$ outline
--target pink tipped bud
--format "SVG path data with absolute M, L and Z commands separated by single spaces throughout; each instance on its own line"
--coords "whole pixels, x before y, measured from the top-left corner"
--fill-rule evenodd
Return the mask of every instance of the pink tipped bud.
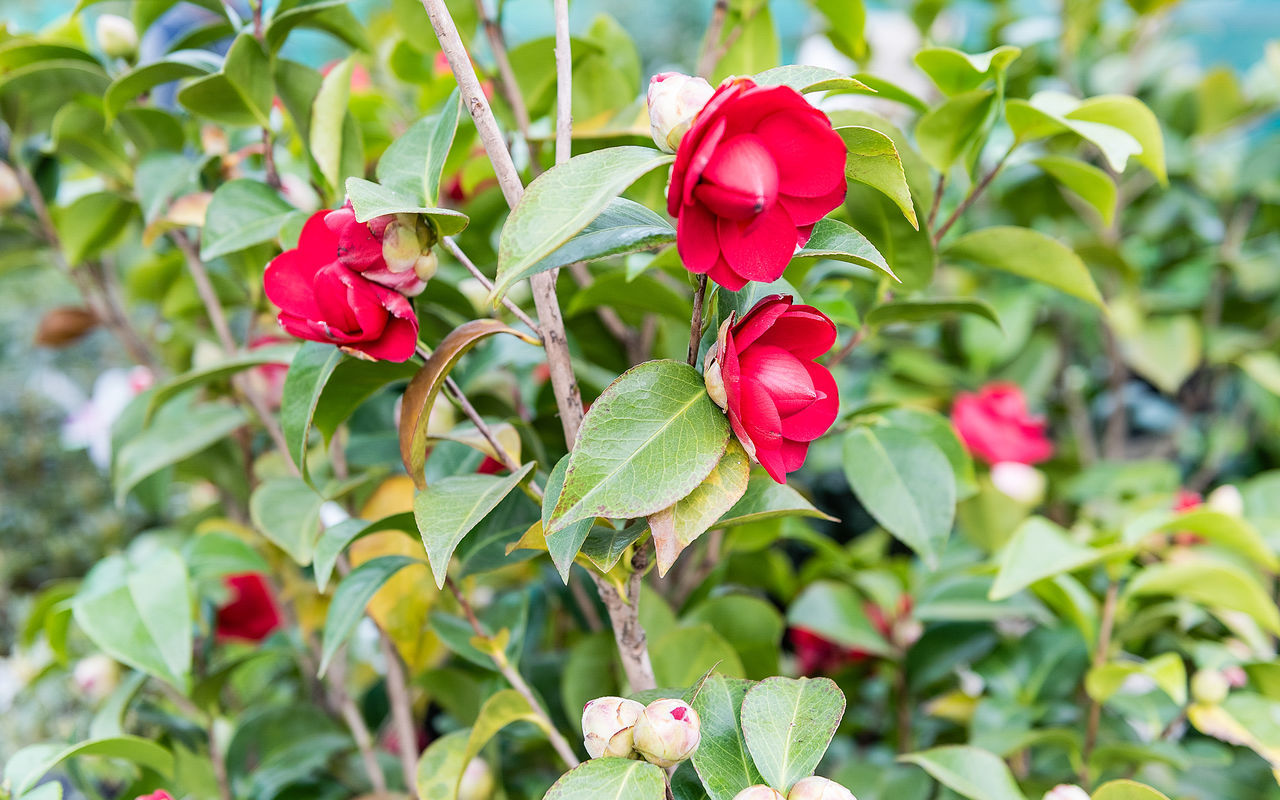
M 700 744 L 700 720 L 697 713 L 688 704 L 676 699 L 660 699 L 648 705 L 635 723 L 634 736 L 634 749 L 649 762 L 664 768 L 673 766 L 690 757 Z
M 24 193 L 17 174 L 8 164 L 0 161 L 0 211 L 8 210 L 18 205 L 24 198 Z
M 732 800 L 787 800 L 786 797 L 772 788 L 766 785 L 754 785 L 740 791 Z
M 476 757 L 471 760 L 462 775 L 457 794 L 457 800 L 490 800 L 494 793 L 496 787 L 494 777 L 488 765 L 483 759 Z
M 95 26 L 95 35 L 99 45 L 104 53 L 111 58 L 129 58 L 135 53 L 138 45 L 138 36 L 135 26 L 129 19 L 113 14 L 103 14 L 98 17 Z
M 1077 785 L 1071 784 L 1059 784 L 1045 794 L 1043 800 L 1090 800 L 1089 794 L 1084 789 Z
M 659 148 L 667 152 L 675 152 L 698 112 L 704 107 L 715 91 L 705 79 L 668 71 L 652 77 L 648 91 L 648 105 L 652 137 Z
M 582 720 L 585 747 L 592 758 L 607 757 L 627 758 L 633 756 L 633 729 L 645 709 L 640 703 L 620 697 L 606 696 L 588 702 L 584 708 Z
M 1229 681 L 1221 672 L 1211 669 L 1202 669 L 1195 673 L 1191 681 L 1191 693 L 1194 701 L 1201 704 L 1216 705 L 1222 703 L 1227 697 L 1231 687 Z
M 103 654 L 95 654 L 86 657 L 77 662 L 73 670 L 73 681 L 79 692 L 92 701 L 97 702 L 104 699 L 113 692 L 120 682 L 120 668 L 115 660 Z
M 826 778 L 813 776 L 801 780 L 794 784 L 787 796 L 787 800 L 857 800 L 849 790 L 837 783 Z

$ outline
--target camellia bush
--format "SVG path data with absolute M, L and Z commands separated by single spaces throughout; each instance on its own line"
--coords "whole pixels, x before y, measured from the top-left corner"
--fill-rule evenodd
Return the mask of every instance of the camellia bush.
M 782 65 L 770 6 L 760 0 L 718 0 L 688 70 L 648 73 L 626 27 L 604 14 L 571 33 L 566 0 L 545 7 L 547 35 L 508 46 L 500 2 L 390 0 L 362 20 L 340 0 L 80 2 L 71 15 L 34 34 L 0 33 L 0 233 L 5 276 L 55 270 L 80 300 L 45 312 L 33 346 L 68 349 L 97 329 L 128 368 L 105 373 L 63 441 L 88 450 L 137 530 L 84 574 L 47 581 L 25 606 L 13 649 L 32 654 L 25 693 L 60 681 L 91 711 L 6 757 L 0 797 L 243 800 L 358 798 L 616 800 L 1136 800 L 1280 797 L 1280 611 L 1274 598 L 1280 563 L 1280 328 L 1280 138 L 1265 129 L 1280 99 L 1280 44 L 1247 76 L 1197 69 L 1170 28 L 1173 2 L 1069 2 L 1047 31 L 1019 24 L 1002 2 L 970 53 L 926 41 L 948 30 L 946 2 L 919 3 L 886 37 L 858 0 L 814 0 L 811 21 L 828 66 Z M 350 54 L 318 71 L 289 57 L 299 32 L 339 42 Z M 903 24 L 920 42 L 901 65 L 859 71 L 904 42 Z

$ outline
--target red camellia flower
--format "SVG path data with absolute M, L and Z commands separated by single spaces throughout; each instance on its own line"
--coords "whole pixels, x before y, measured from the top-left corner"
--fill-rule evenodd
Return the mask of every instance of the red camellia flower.
M 955 400 L 952 412 L 952 422 L 958 434 L 970 452 L 989 463 L 1010 462 L 1033 464 L 1049 459 L 1053 453 L 1053 445 L 1046 435 L 1047 424 L 1044 419 L 1029 413 L 1024 395 L 1018 386 L 1010 383 L 993 383 L 984 387 L 977 393 L 960 393 Z
M 727 320 L 720 330 L 716 347 L 708 354 L 706 372 L 707 388 L 713 399 L 726 410 L 733 431 L 750 456 L 759 462 L 776 482 L 785 483 L 787 473 L 800 469 L 806 457 L 809 443 L 826 432 L 838 416 L 838 389 L 830 372 L 813 360 L 827 352 L 836 339 L 835 323 L 814 307 L 793 304 L 791 296 L 775 295 L 764 298 L 739 321 Z
M 217 610 L 215 634 L 219 640 L 239 640 L 259 642 L 281 625 L 282 619 L 279 609 L 263 576 L 258 573 L 242 573 L 224 577 L 224 582 L 231 594 L 230 600 Z
M 418 332 L 418 322 L 410 302 L 401 294 L 366 278 L 339 261 L 339 237 L 326 225 L 325 218 L 329 212 L 323 210 L 311 216 L 303 228 L 298 247 L 284 252 L 269 264 L 264 275 L 264 286 L 268 298 L 280 308 L 279 323 L 289 333 L 300 338 L 336 344 L 349 353 L 371 360 L 406 361 L 414 354 Z
M 173 800 L 172 796 L 165 790 L 158 790 L 156 792 L 146 795 L 140 796 L 135 800 Z
M 685 266 L 694 273 L 705 274 L 724 288 L 736 291 L 749 281 L 772 282 L 781 276 L 796 248 L 807 242 L 813 225 L 843 201 L 846 191 L 845 179 L 846 147 L 826 116 L 789 86 L 758 86 L 751 79 L 739 78 L 722 83 L 697 116 L 679 144 L 668 192 L 668 212 L 678 220 L 677 247 Z
M 358 222 L 352 205 L 349 200 L 343 207 L 326 213 L 324 219 L 325 226 L 338 237 L 337 258 L 343 265 L 362 274 L 365 278 L 409 297 L 417 296 L 425 289 L 427 281 L 435 271 L 435 257 L 429 253 L 425 256 L 429 270 L 415 270 L 415 263 L 422 254 L 422 242 L 418 241 L 413 218 L 409 214 L 404 222 L 397 219 L 397 215 L 383 215 L 372 219 L 365 223 Z M 394 265 L 387 262 L 389 251 L 402 251 L 400 261 Z M 388 230 L 393 227 L 397 245 L 387 246 Z

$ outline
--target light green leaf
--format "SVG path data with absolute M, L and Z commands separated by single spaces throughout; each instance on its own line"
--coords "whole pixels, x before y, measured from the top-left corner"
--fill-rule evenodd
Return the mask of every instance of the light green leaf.
M 663 578 L 681 552 L 706 531 L 743 496 L 748 484 L 750 465 L 746 452 L 735 439 L 730 438 L 724 455 L 708 476 L 688 495 L 669 507 L 649 516 L 649 521 L 654 538 L 659 576 Z
M 918 765 L 945 786 L 970 800 L 1026 800 L 1004 761 L 988 751 L 976 747 L 956 745 L 939 747 L 902 756 L 898 760 Z
M 746 677 L 760 679 L 778 674 L 780 648 L 785 628 L 785 620 L 772 603 L 748 594 L 732 593 L 713 596 L 700 603 L 682 617 L 681 623 L 686 624 L 706 623 L 730 643 L 740 658 Z
M 357 518 L 347 519 L 337 524 L 325 528 L 315 544 L 312 565 L 313 571 L 319 591 L 325 591 L 338 557 L 348 545 L 368 534 L 385 530 L 400 530 L 415 537 L 418 533 L 412 512 L 403 512 L 372 522 Z
M 122 235 L 136 209 L 134 205 L 115 193 L 103 191 L 83 195 L 67 206 L 58 206 L 52 209 L 52 217 L 66 261 L 73 267 L 94 258 L 106 249 Z
M 184 78 L 215 73 L 221 68 L 222 60 L 218 56 L 203 50 L 182 50 L 167 54 L 160 60 L 138 66 L 114 79 L 103 96 L 104 110 L 108 120 L 113 119 L 133 99 L 157 86 Z
M 1064 187 L 1074 193 L 1098 211 L 1104 225 L 1111 226 L 1117 205 L 1117 187 L 1111 176 L 1097 167 L 1077 159 L 1063 156 L 1049 155 L 1032 161 Z
M 270 125 L 270 115 L 273 96 L 270 64 L 266 54 L 251 32 L 246 31 L 238 35 L 228 51 L 220 72 L 197 79 L 187 84 L 178 92 L 177 99 L 184 106 L 193 112 L 225 124 L 266 127 Z
M 309 436 L 315 412 L 326 384 L 343 357 L 339 349 L 329 344 L 317 342 L 304 342 L 294 358 L 286 375 L 281 402 L 281 424 L 290 456 L 302 472 L 304 479 L 309 479 L 306 463 Z
M 292 8 L 274 13 L 266 28 L 264 39 L 273 54 L 283 46 L 290 32 L 297 27 L 306 27 L 328 32 L 355 48 L 366 51 L 372 50 L 372 46 L 364 29 L 359 20 L 346 6 L 351 0 L 302 0 L 292 4 Z
M 1067 114 L 1068 119 L 1111 126 L 1127 133 L 1137 141 L 1141 148 L 1135 159 L 1150 171 L 1162 186 L 1168 184 L 1165 160 L 1163 136 L 1156 116 L 1140 99 L 1125 95 L 1105 95 L 1087 99 L 1076 109 Z
M 1280 397 L 1280 357 L 1273 353 L 1265 351 L 1259 351 L 1246 354 L 1237 359 L 1236 364 L 1259 386 Z
M 381 587 L 394 575 L 407 566 L 421 563 L 420 559 L 399 555 L 388 555 L 375 558 L 361 564 L 345 576 L 338 585 L 329 604 L 324 627 L 322 653 L 318 674 L 323 677 L 333 657 L 355 630 L 369 603 Z
M 1147 676 L 1179 706 L 1185 705 L 1187 700 L 1187 676 L 1182 657 L 1176 653 L 1164 653 L 1148 661 L 1113 661 L 1090 670 L 1086 677 L 1085 686 L 1089 695 L 1095 702 L 1104 703 L 1121 691 L 1128 679 L 1136 675 Z
M 210 202 L 201 236 L 200 259 L 207 261 L 263 243 L 276 240 L 285 221 L 296 212 L 277 192 L 265 184 L 255 180 L 243 178 L 224 183 L 216 189 Z
M 1269 544 L 1248 520 L 1202 506 L 1181 514 L 1172 514 L 1155 529 L 1167 532 L 1188 532 L 1196 535 L 1215 545 L 1234 550 L 1247 558 L 1250 562 L 1261 566 L 1269 572 L 1280 572 L 1280 560 Z
M 778 484 L 765 474 L 757 474 L 750 477 L 747 488 L 742 498 L 714 524 L 714 528 L 725 528 L 778 517 L 791 516 L 809 517 L 834 521 L 838 520 L 817 509 L 796 490 L 785 484 Z
M 324 76 L 320 89 L 313 102 L 309 132 L 309 149 L 322 175 L 330 187 L 340 188 L 342 184 L 342 158 L 344 139 L 343 130 L 350 94 L 351 78 L 355 63 L 349 56 L 337 64 Z
M 955 49 L 943 47 L 926 47 L 915 54 L 914 61 L 935 83 L 944 94 L 951 96 L 978 88 L 982 83 L 1007 69 L 1008 65 L 1020 55 L 1021 48 L 1005 45 L 983 53 L 967 54 Z
M 1092 796 L 1092 800 L 1170 800 L 1167 796 L 1152 788 L 1128 779 L 1117 779 L 1104 784 L 1096 790 Z
M 15 798 L 20 798 L 35 787 L 41 778 L 67 759 L 83 756 L 95 756 L 125 760 L 167 776 L 173 776 L 174 759 L 170 751 L 155 742 L 136 736 L 121 736 L 87 741 L 68 746 L 63 744 L 39 744 L 26 747 L 14 754 L 5 765 L 4 783 Z
M 691 315 L 692 306 L 687 292 L 677 290 L 655 276 L 642 274 L 629 278 L 624 271 L 614 270 L 600 275 L 589 285 L 576 292 L 565 310 L 565 317 L 572 317 L 602 307 L 609 307 L 621 313 L 645 314 L 655 313 L 686 322 Z
M 891 301 L 875 307 L 868 312 L 865 318 L 867 324 L 876 327 L 901 322 L 911 322 L 932 321 L 942 317 L 958 314 L 967 314 L 979 316 L 988 320 L 997 326 L 1001 327 L 998 315 L 988 303 L 978 298 L 956 299 L 931 299 Z
M 792 258 L 814 258 L 838 260 L 859 265 L 877 271 L 894 279 L 899 280 L 882 255 L 863 235 L 845 223 L 838 220 L 827 218 L 816 223 L 805 247 L 797 251 Z
M 756 768 L 747 750 L 741 731 L 741 709 L 744 697 L 751 684 L 745 681 L 728 679 L 721 675 L 711 675 L 691 704 L 701 720 L 701 741 L 691 760 L 710 800 L 731 800 L 746 787 L 763 783 L 764 779 Z
M 437 586 L 443 588 L 450 560 L 454 551 L 463 538 L 517 486 L 536 465 L 531 461 L 516 472 L 506 476 L 473 475 L 449 477 L 433 483 L 414 495 L 414 513 Z
M 173 401 L 157 414 L 152 424 L 122 447 L 114 458 L 114 469 L 117 503 L 122 503 L 131 490 L 147 477 L 194 455 L 228 436 L 249 421 L 244 412 L 237 406 L 209 403 L 192 406 L 189 399 Z
M 707 623 L 677 627 L 651 641 L 649 645 L 654 672 L 659 686 L 690 686 L 708 671 L 714 669 L 725 677 L 744 678 L 746 673 L 739 656 L 733 645 Z
M 936 566 L 938 554 L 951 529 L 955 511 L 956 495 L 955 477 L 948 459 L 931 440 L 908 430 L 884 426 L 856 426 L 846 434 L 843 455 L 844 471 L 853 491 L 879 524 L 918 553 L 930 568 Z
M 420 214 L 428 217 L 440 235 L 450 236 L 465 230 L 469 218 L 463 213 L 449 209 L 424 206 L 419 198 L 406 195 L 384 186 L 359 178 L 353 177 L 346 180 L 347 197 L 351 201 L 358 221 L 365 222 L 378 216 L 401 213 Z
M 395 140 L 379 159 L 376 172 L 378 180 L 382 185 L 407 197 L 422 197 L 424 205 L 433 206 L 438 202 L 441 174 L 456 133 L 461 107 L 458 93 L 456 89 L 445 102 L 440 113 L 421 119 Z
M 433 741 L 419 758 L 416 773 L 416 790 L 421 800 L 456 800 L 458 783 L 469 762 L 464 756 L 471 731 L 468 727 L 449 733 Z
M 984 129 L 984 124 L 996 101 L 993 90 L 974 90 L 956 95 L 921 117 L 916 126 L 916 141 L 921 152 L 931 165 L 945 173 L 969 150 L 978 134 Z
M 1124 595 L 1127 599 L 1155 595 L 1166 595 L 1201 604 L 1211 609 L 1220 608 L 1241 612 L 1251 617 L 1268 632 L 1280 635 L 1280 612 L 1258 579 L 1245 570 L 1235 565 L 1204 560 L 1193 560 L 1177 563 L 1161 563 L 1144 567 L 1125 589 Z
M 857 126 L 835 128 L 844 141 L 848 152 L 845 171 L 847 179 L 865 184 L 881 192 L 894 202 L 914 228 L 918 229 L 919 225 L 899 153 L 892 139 L 879 131 L 869 127 Z
M 179 394 L 194 388 L 235 374 L 246 369 L 266 364 L 289 363 L 298 351 L 297 345 L 290 343 L 262 347 L 229 356 L 186 372 L 165 382 L 152 393 L 145 418 L 148 422 L 159 408 Z
M 628 519 L 650 515 L 688 495 L 712 470 L 725 453 L 729 432 L 726 416 L 707 394 L 701 374 L 688 365 L 673 361 L 648 361 L 627 371 L 605 390 L 586 415 L 566 475 L 565 486 L 552 515 L 548 534 L 581 519 L 600 517 Z
M 860 81 L 832 69 L 807 65 L 782 65 L 756 74 L 753 78 L 759 86 L 787 86 L 801 93 L 824 91 L 831 91 L 835 93 L 875 93 L 872 89 Z
M 1078 544 L 1072 540 L 1069 531 L 1042 517 L 1031 517 L 1019 526 L 1001 553 L 999 571 L 988 595 L 990 600 L 1002 600 L 1039 581 L 1064 573 L 1068 573 L 1095 562 L 1106 555 L 1105 551 Z
M 741 710 L 742 729 L 748 748 L 759 771 L 771 787 L 785 794 L 799 780 L 813 774 L 842 718 L 845 707 L 844 695 L 832 680 L 825 678 L 804 678 L 794 679 L 771 677 L 757 684 L 746 693 Z
M 564 775 L 548 790 L 543 800 L 663 800 L 665 796 L 666 776 L 660 768 L 643 761 L 618 758 L 599 758 L 589 760 Z
M 945 249 L 943 255 L 952 259 L 965 259 L 996 269 L 1043 283 L 1071 295 L 1087 301 L 1101 308 L 1103 300 L 1086 265 L 1073 250 L 1047 235 L 1031 229 L 1008 226 L 996 226 L 973 231 L 958 238 Z
M 863 599 L 850 585 L 831 581 L 818 581 L 809 585 L 792 603 L 787 612 L 788 626 L 807 630 L 846 648 L 862 650 L 873 655 L 887 656 L 892 653 L 892 647 L 874 627 L 865 612 Z
M 1201 329 L 1197 316 L 1189 314 L 1169 314 L 1143 317 L 1132 316 L 1126 325 L 1121 323 L 1122 316 L 1117 315 L 1116 331 L 1120 339 L 1122 354 L 1126 362 L 1133 370 L 1149 380 L 1167 395 L 1174 395 L 1199 366 L 1203 352 Z
M 254 491 L 250 499 L 250 515 L 254 525 L 264 536 L 283 550 L 301 567 L 311 563 L 316 542 L 320 532 L 320 509 L 325 499 L 303 480 L 296 478 L 275 478 L 263 482 Z
M 514 282 L 512 276 L 521 274 L 560 247 L 602 213 L 610 202 L 641 176 L 672 161 L 674 157 L 650 148 L 628 146 L 604 149 L 581 155 L 540 175 L 527 188 L 521 201 L 511 213 L 503 227 L 500 241 L 496 287 L 508 287 Z
M 586 518 L 562 528 L 545 537 L 548 551 L 554 565 L 562 580 L 567 584 L 571 568 L 595 522 L 595 518 Z M 562 492 L 570 457 L 566 455 L 557 462 L 549 475 L 544 488 L 544 495 L 541 513 L 541 520 L 544 530 L 549 522 L 557 500 Z
M 649 531 L 647 520 L 642 520 L 619 530 L 607 525 L 598 525 L 593 527 L 581 547 L 581 554 L 588 558 L 601 573 L 606 573 L 612 570 L 627 549 Z

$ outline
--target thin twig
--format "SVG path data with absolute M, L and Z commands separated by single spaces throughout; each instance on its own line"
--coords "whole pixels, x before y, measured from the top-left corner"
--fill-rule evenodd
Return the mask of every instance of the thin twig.
M 1124 390 L 1130 373 L 1125 362 L 1118 337 L 1110 324 L 1104 319 L 1101 324 L 1102 337 L 1110 366 L 1108 378 L 1108 391 L 1112 405 L 1104 428 L 1102 448 L 1102 456 L 1109 459 L 1123 458 L 1126 448 L 1128 430 L 1127 409 L 1124 396 Z
M 824 362 L 828 368 L 833 367 L 848 357 L 857 346 L 865 337 L 867 328 L 865 324 L 853 334 L 845 345 L 831 357 Z
M 941 240 L 962 215 L 984 191 L 999 173 L 1002 169 L 1013 150 L 1012 146 L 997 162 L 993 168 L 973 187 L 957 207 L 934 233 L 932 238 L 935 249 Z
M 377 760 L 374 739 L 359 709 L 345 687 L 346 656 L 342 653 L 330 663 L 325 679 L 331 697 L 335 703 L 355 742 L 365 771 L 375 792 L 379 794 L 385 793 L 387 789 L 386 779 Z
M 539 145 L 530 136 L 531 119 L 508 55 L 504 35 L 500 23 L 489 15 L 484 0 L 475 0 L 478 16 L 487 36 L 498 72 L 498 81 L 499 89 L 511 108 L 519 131 L 524 141 L 529 156 L 530 166 L 535 175 L 541 171 L 539 163 L 540 156 Z
M 489 279 L 470 259 L 451 237 L 442 237 L 444 248 L 475 277 L 487 291 L 492 292 L 494 285 Z M 505 294 L 501 300 L 504 306 L 536 335 L 540 336 L 539 326 Z
M 932 231 L 939 211 L 942 197 L 945 189 L 947 176 L 945 172 L 941 172 L 935 186 L 933 201 L 927 220 L 927 227 Z
M 225 756 L 218 741 L 214 716 L 210 715 L 207 733 L 209 744 L 209 756 L 217 785 L 220 800 L 234 800 L 225 761 Z
M 1099 669 L 1106 663 L 1111 643 L 1118 601 L 1119 584 L 1115 579 L 1109 579 L 1102 612 L 1097 643 L 1092 662 L 1093 669 Z M 1096 700 L 1091 700 L 1086 730 L 1082 748 L 1081 769 L 1078 781 L 1083 785 L 1088 786 L 1088 762 L 1096 744 L 1101 718 L 1101 704 Z
M 490 655 L 500 672 L 512 687 L 527 701 L 534 712 L 543 722 L 551 744 L 567 767 L 571 769 L 579 765 L 576 755 L 568 742 L 559 731 L 538 698 L 520 674 L 510 663 L 502 651 L 495 647 L 490 649 Z M 492 637 L 481 625 L 472 607 L 452 579 L 446 577 L 446 585 L 462 609 L 476 636 L 492 643 Z
M 381 647 L 386 664 L 387 690 L 393 724 L 398 740 L 398 752 L 406 786 L 413 795 L 416 782 L 418 753 L 417 735 L 405 666 L 390 635 L 379 626 Z
M 696 366 L 702 336 L 703 320 L 703 310 L 708 279 L 706 274 L 699 274 L 697 281 L 697 287 L 694 295 L 690 329 L 690 336 L 687 357 L 687 363 L 691 366 Z
M 720 48 L 720 42 L 729 7 L 729 0 L 716 0 L 712 12 L 699 58 L 696 67 L 697 74 L 705 78 L 709 78 L 719 58 L 724 53 Z

